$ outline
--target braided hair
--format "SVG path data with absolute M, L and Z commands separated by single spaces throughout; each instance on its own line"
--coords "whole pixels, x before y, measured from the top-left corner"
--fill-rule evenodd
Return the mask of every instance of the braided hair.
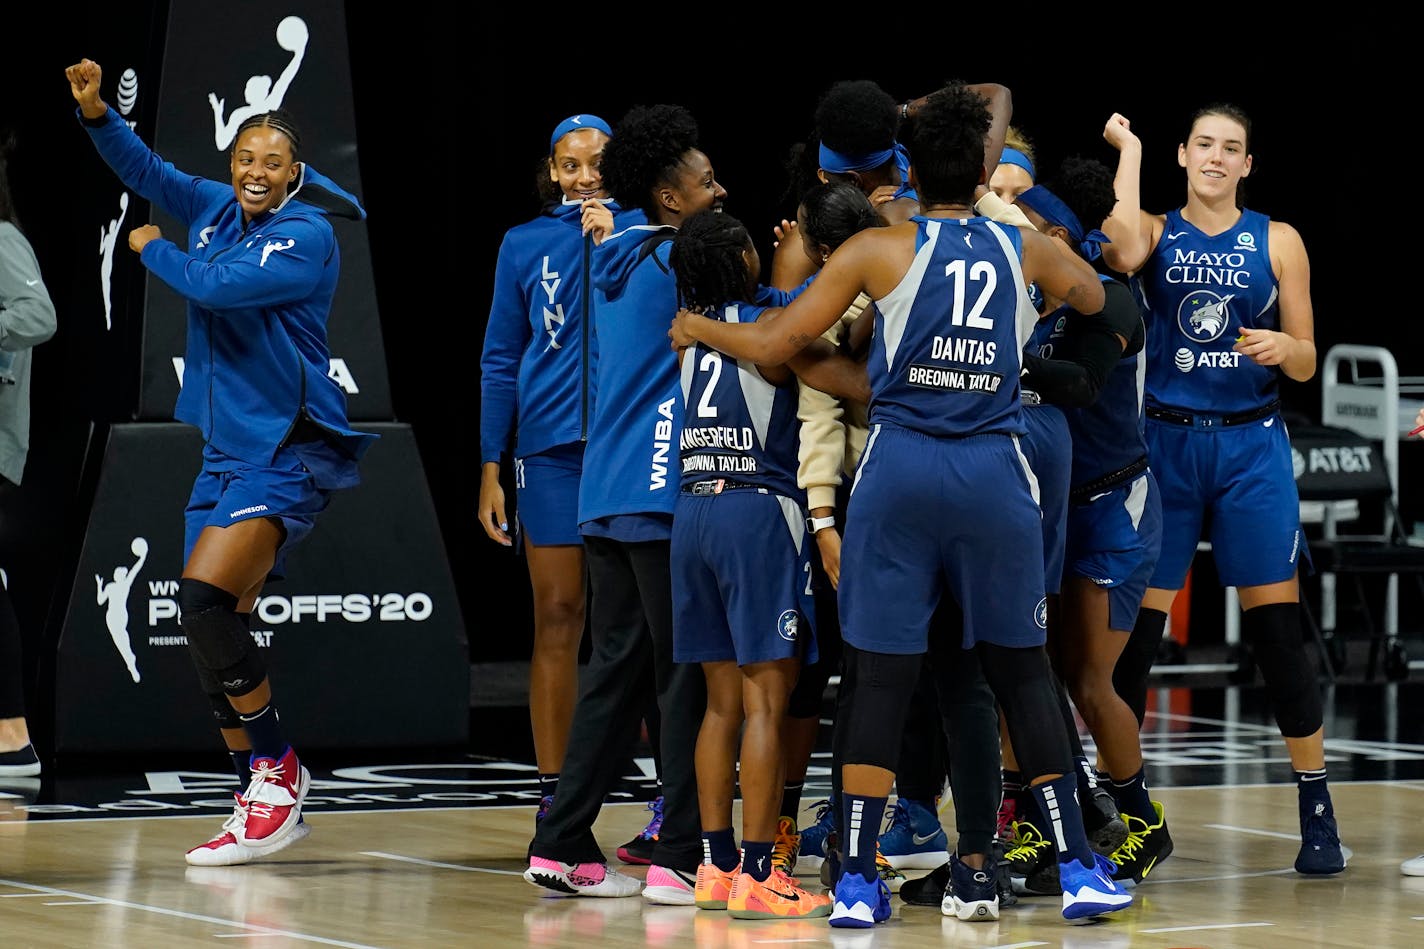
M 754 248 L 749 231 L 739 220 L 728 214 L 708 209 L 697 213 L 684 221 L 673 238 L 669 260 L 676 277 L 679 305 L 684 308 L 702 312 L 753 296 L 755 276 L 749 269 L 746 254 Z
M 235 151 L 243 133 L 251 128 L 262 126 L 271 127 L 289 139 L 294 164 L 299 160 L 301 137 L 293 116 L 287 110 L 277 109 L 249 117 L 240 125 L 234 138 L 232 147 Z

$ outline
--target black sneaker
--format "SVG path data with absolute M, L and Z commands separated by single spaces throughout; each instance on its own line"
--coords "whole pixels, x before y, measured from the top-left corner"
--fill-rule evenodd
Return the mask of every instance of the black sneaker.
M 1084 826 L 1090 846 L 1095 852 L 1110 857 L 1128 838 L 1128 827 L 1110 793 L 1103 786 L 1095 785 L 1090 791 L 1087 802 L 1082 808 Z
M 991 921 L 999 919 L 999 902 L 994 869 L 991 864 L 976 870 L 964 864 L 955 853 L 951 858 L 951 883 L 943 898 L 941 909 L 943 915 L 956 917 L 962 921 Z
M 653 817 L 639 834 L 617 849 L 617 857 L 626 864 L 651 865 L 653 852 L 659 837 L 663 816 L 664 797 L 660 795 L 647 804 L 647 809 L 653 813 Z
M 1128 839 L 1109 857 L 1117 868 L 1113 876 L 1114 881 L 1130 881 L 1134 884 L 1141 883 L 1155 867 L 1172 853 L 1174 846 L 1166 825 L 1163 804 L 1154 800 L 1153 805 L 1157 823 L 1149 825 L 1143 819 L 1130 815 L 1124 815 L 1129 830 Z
M 907 881 L 900 887 L 899 896 L 906 904 L 926 906 L 941 906 L 951 877 L 951 862 L 945 862 L 926 876 Z
M 1298 873 L 1313 875 L 1326 875 L 1342 872 L 1346 867 L 1346 861 L 1340 842 L 1337 823 L 1328 803 L 1317 803 L 1301 815 L 1301 828 L 1302 844 L 1294 865 Z
M 32 744 L 27 744 L 23 748 L 13 751 L 0 753 L 0 778 L 36 777 L 41 774 L 41 762 Z
M 1041 834 L 1034 825 L 1026 821 L 1016 821 L 1013 826 L 1013 838 L 1006 846 L 1004 862 L 1007 866 L 1013 892 L 1019 895 L 1059 895 L 1057 855 L 1052 843 Z

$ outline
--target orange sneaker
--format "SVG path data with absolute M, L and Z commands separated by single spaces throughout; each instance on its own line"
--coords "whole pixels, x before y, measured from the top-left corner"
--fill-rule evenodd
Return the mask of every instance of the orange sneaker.
M 722 871 L 715 864 L 705 861 L 699 864 L 694 892 L 694 901 L 697 908 L 713 910 L 726 910 L 734 880 L 741 871 L 740 865 L 728 871 Z
M 728 915 L 740 919 L 802 918 L 828 916 L 831 911 L 831 897 L 824 895 L 814 894 L 802 888 L 797 881 L 778 868 L 774 868 L 765 882 L 758 882 L 748 874 L 739 872 L 734 880 L 727 904 Z

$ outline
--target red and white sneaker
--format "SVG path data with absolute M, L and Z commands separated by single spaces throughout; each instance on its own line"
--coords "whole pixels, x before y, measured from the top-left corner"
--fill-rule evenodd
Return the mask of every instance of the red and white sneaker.
M 231 866 L 245 864 L 275 850 L 258 851 L 243 845 L 237 838 L 247 819 L 247 806 L 243 796 L 234 793 L 235 805 L 232 813 L 223 824 L 220 833 L 208 841 L 186 852 L 185 859 L 189 865 L 201 867 Z M 306 837 L 310 832 L 310 827 L 300 820 L 298 825 L 292 830 L 283 846 L 288 845 Z
M 289 747 L 280 758 L 254 757 L 251 762 L 252 780 L 243 798 L 246 802 L 246 816 L 241 828 L 234 833 L 237 843 L 250 850 L 257 856 L 264 856 L 284 848 L 304 836 L 297 828 L 306 828 L 301 822 L 301 810 L 310 786 L 310 774 L 300 763 L 293 749 Z
M 196 866 L 225 866 L 245 863 L 252 859 L 250 851 L 238 843 L 235 835 L 244 826 L 247 816 L 246 802 L 240 794 L 234 793 L 235 805 L 232 813 L 223 824 L 220 833 L 205 843 L 186 851 L 185 859 L 188 864 Z

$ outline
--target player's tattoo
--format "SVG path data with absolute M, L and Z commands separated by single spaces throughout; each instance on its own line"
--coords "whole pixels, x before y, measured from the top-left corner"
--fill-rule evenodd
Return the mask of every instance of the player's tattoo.
M 1083 287 L 1075 286 L 1069 290 L 1065 302 L 1076 311 L 1082 312 L 1077 305 L 1082 299 L 1086 291 Z
M 799 350 L 809 345 L 812 340 L 816 338 L 802 333 L 794 333 L 789 338 L 789 342 Z

